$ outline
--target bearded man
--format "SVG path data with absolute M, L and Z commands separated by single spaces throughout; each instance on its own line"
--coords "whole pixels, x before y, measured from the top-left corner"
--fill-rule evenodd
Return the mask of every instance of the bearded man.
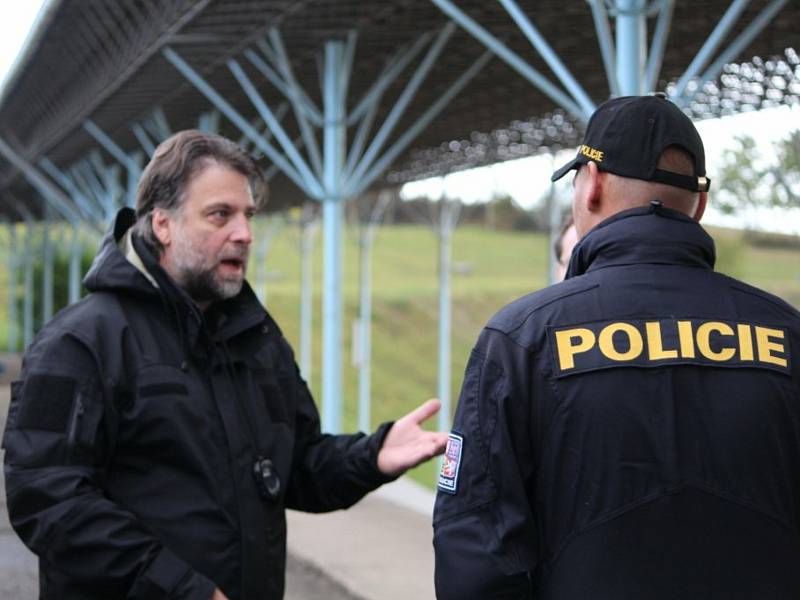
M 438 411 L 438 401 L 430 401 L 396 422 L 383 424 L 373 435 L 322 435 L 317 409 L 277 324 L 259 303 L 244 277 L 252 238 L 250 222 L 265 193 L 264 179 L 252 159 L 230 140 L 197 131 L 184 131 L 161 143 L 142 175 L 135 210 L 121 210 L 84 282 L 91 295 L 58 314 L 39 334 L 26 353 L 21 380 L 12 384 L 12 400 L 4 439 L 8 508 L 14 530 L 40 559 L 40 598 L 61 600 L 164 599 L 209 600 L 282 598 L 284 585 L 286 529 L 285 508 L 319 512 L 348 507 L 373 489 L 442 451 L 447 436 L 421 430 L 420 423 Z

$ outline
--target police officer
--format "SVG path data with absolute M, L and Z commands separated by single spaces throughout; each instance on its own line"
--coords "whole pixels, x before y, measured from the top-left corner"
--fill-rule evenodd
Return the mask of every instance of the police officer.
M 552 176 L 554 181 L 575 170 L 573 212 L 581 240 L 574 250 L 565 281 L 517 300 L 490 319 L 471 354 L 439 481 L 434 518 L 437 596 L 441 599 L 533 598 L 553 600 L 584 599 L 768 598 L 786 600 L 800 595 L 800 313 L 777 297 L 713 271 L 715 253 L 713 241 L 698 223 L 706 205 L 708 187 L 702 141 L 690 120 L 662 95 L 616 98 L 602 105 L 591 119 L 576 157 Z

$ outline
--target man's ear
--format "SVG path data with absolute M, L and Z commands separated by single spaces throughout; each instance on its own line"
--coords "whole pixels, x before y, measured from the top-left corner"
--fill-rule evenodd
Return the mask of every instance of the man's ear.
M 696 222 L 700 221 L 706 209 L 708 196 L 707 192 L 699 192 L 698 204 L 696 208 L 692 217 Z
M 592 213 L 598 213 L 601 211 L 602 187 L 601 174 L 595 162 L 590 160 L 585 166 L 586 171 L 584 185 L 582 191 L 583 200 L 588 211 Z
M 155 236 L 161 244 L 162 246 L 167 247 L 171 244 L 171 220 L 168 212 L 160 208 L 155 208 L 152 212 L 152 228 Z

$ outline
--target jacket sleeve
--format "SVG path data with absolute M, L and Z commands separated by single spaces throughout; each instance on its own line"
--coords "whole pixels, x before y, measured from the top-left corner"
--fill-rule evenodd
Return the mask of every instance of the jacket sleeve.
M 441 474 L 434 513 L 435 586 L 438 600 L 480 600 L 489 598 L 518 599 L 533 597 L 532 574 L 536 564 L 537 531 L 531 507 L 533 468 L 531 453 L 529 405 L 524 378 L 514 376 L 515 364 L 524 365 L 528 354 L 496 332 L 485 331 L 472 353 L 467 367 Z
M 290 390 L 295 410 L 294 426 L 295 432 L 295 443 L 291 475 L 286 495 L 286 508 L 312 512 L 325 512 L 349 507 L 369 492 L 384 484 L 397 478 L 383 475 L 377 467 L 377 456 L 392 423 L 384 423 L 371 435 L 360 433 L 341 435 L 321 434 L 319 413 L 305 382 L 300 375 L 288 343 L 283 340 L 282 368 L 291 367 L 291 373 L 286 375 L 291 379 L 291 384 L 283 387 Z
M 102 361 L 79 333 L 45 328 L 26 353 L 21 380 L 12 384 L 12 397 L 3 440 L 8 511 L 12 526 L 25 544 L 36 554 L 47 569 L 64 574 L 111 597 L 139 599 L 209 600 L 215 585 L 189 566 L 157 540 L 136 518 L 104 493 L 103 482 L 111 457 L 114 435 L 112 405 L 103 376 Z

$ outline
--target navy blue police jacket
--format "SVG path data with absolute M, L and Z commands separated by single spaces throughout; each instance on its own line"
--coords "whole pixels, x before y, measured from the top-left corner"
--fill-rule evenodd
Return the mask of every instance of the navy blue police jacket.
M 286 508 L 317 512 L 347 507 L 388 479 L 377 469 L 377 454 L 389 425 L 372 435 L 328 435 L 321 433 L 317 408 L 295 364 L 290 346 L 247 284 L 236 297 L 213 304 L 203 315 L 139 244 L 133 243 L 144 265 L 137 269 L 119 246 L 135 218 L 132 209 L 122 209 L 84 282 L 92 294 L 57 314 L 37 336 L 26 352 L 21 379 L 12 384 L 12 398 L 4 437 L 7 502 L 12 526 L 40 560 L 40 599 L 49 600 L 208 600 L 217 586 L 232 600 L 277 600 L 283 596 L 286 553 Z M 271 461 L 267 492 L 263 493 L 254 472 L 255 457 Z M 146 270 L 158 285 L 147 281 Z
M 485 327 L 470 357 L 439 482 L 434 515 L 435 578 L 437 597 L 443 600 L 509 598 L 621 600 L 800 598 L 800 314 L 781 299 L 714 271 L 715 250 L 711 237 L 690 218 L 655 204 L 614 215 L 589 232 L 574 250 L 567 281 L 521 298 L 500 311 Z

